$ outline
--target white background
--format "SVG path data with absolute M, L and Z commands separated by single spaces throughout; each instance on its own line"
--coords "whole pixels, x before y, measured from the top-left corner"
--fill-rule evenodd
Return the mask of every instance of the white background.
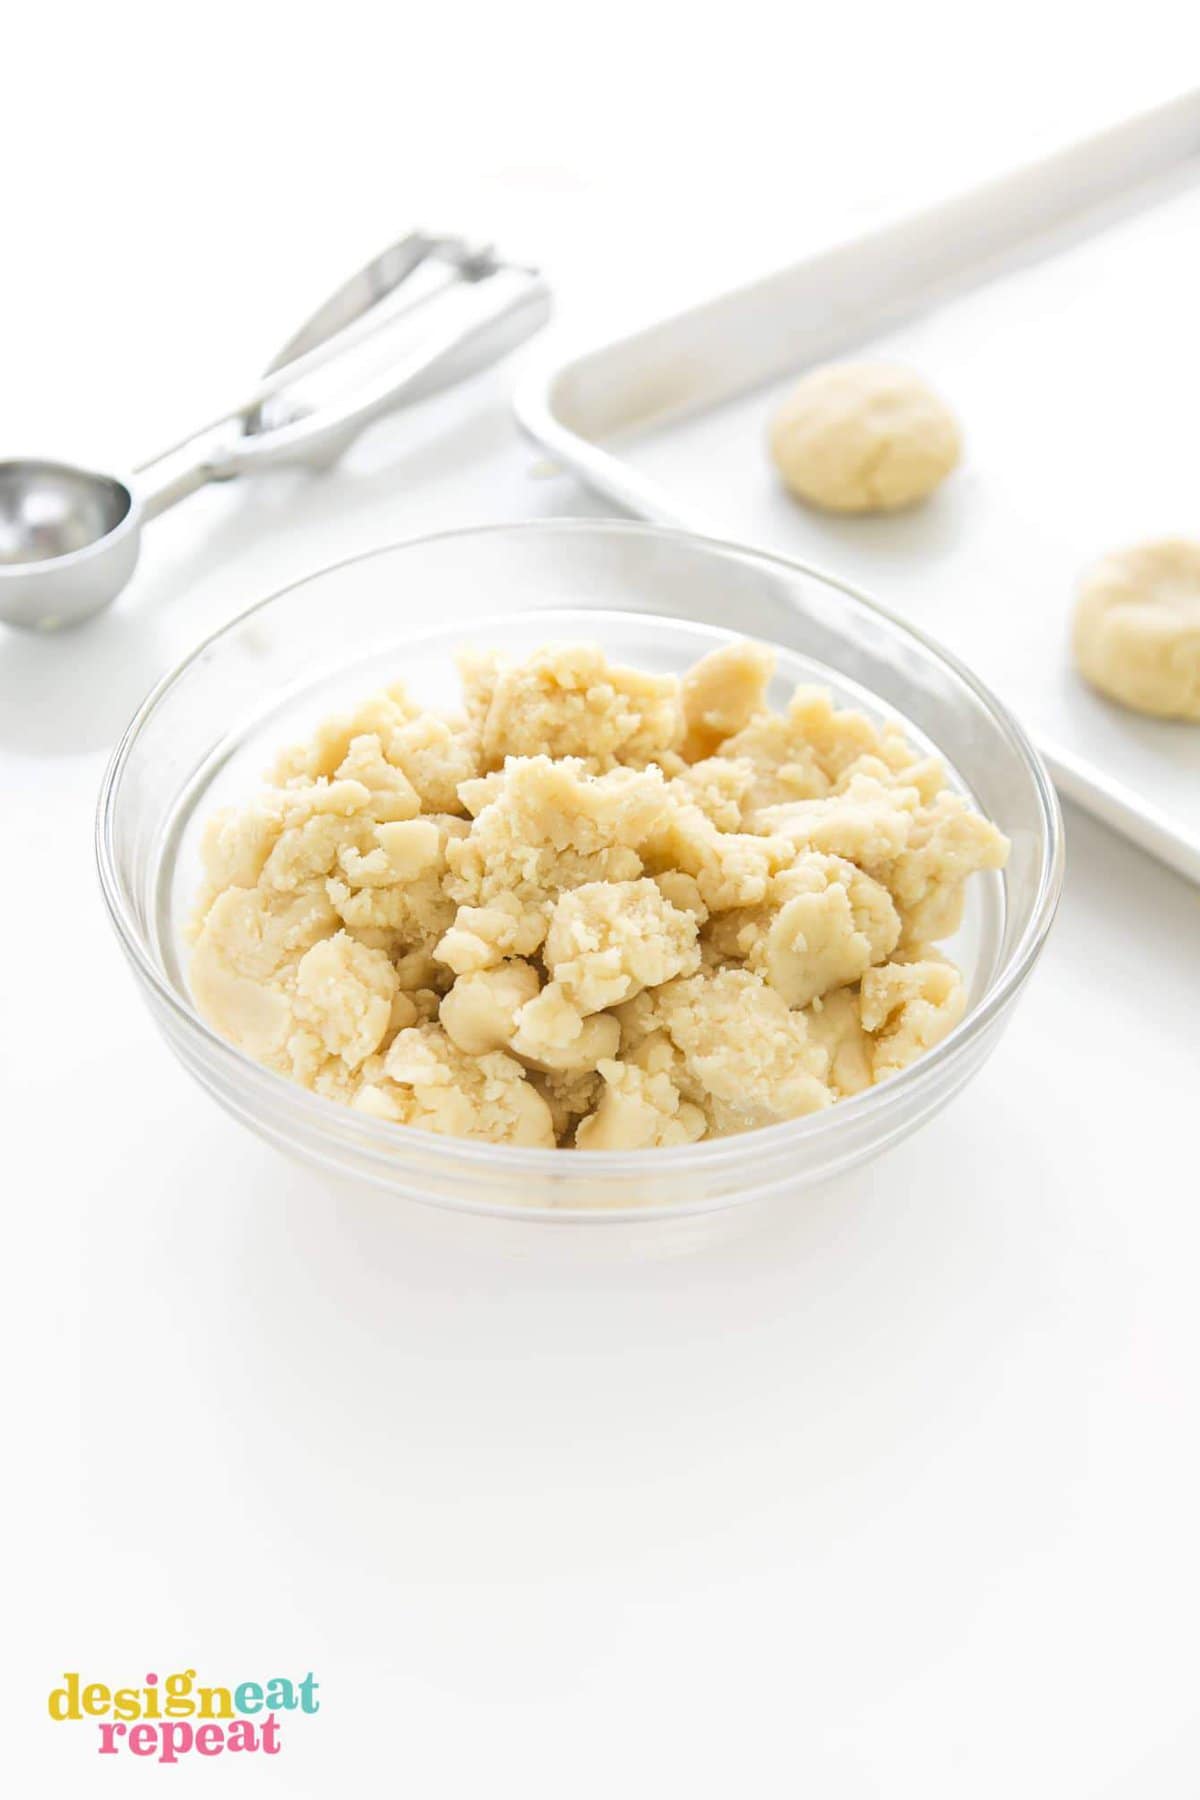
M 23 1797 L 184 1785 L 221 1793 L 585 1796 L 1191 1797 L 1200 1785 L 1196 1456 L 1200 903 L 1194 890 L 1072 813 L 1067 898 L 1036 980 L 996 1058 L 938 1123 L 868 1170 L 692 1247 L 452 1220 L 324 1186 L 229 1123 L 160 1049 L 110 938 L 92 872 L 90 816 L 105 753 L 144 689 L 207 628 L 288 579 L 350 551 L 452 523 L 598 509 L 563 481 L 537 479 L 508 419 L 509 369 L 367 438 L 332 478 L 279 475 L 201 496 L 153 528 L 135 585 L 105 621 L 52 643 L 0 635 L 0 1082 L 8 1236 L 2 1305 L 8 1520 L 3 1755 Z M 238 388 L 329 285 L 414 222 L 487 230 L 551 268 L 567 335 L 611 331 L 791 255 L 835 228 L 963 183 L 1179 89 L 1196 67 L 1177 4 L 1121 9 L 1108 37 L 1095 7 L 853 7 L 837 18 L 751 3 L 702 12 L 660 6 L 312 9 L 213 2 L 205 7 L 44 5 L 7 33 L 1 131 L 5 252 L 0 298 L 0 455 L 40 451 L 121 466 L 149 454 Z M 158 1769 L 95 1757 L 94 1727 L 49 1725 L 44 1695 L 68 1667 L 114 1685 L 189 1665 L 221 1683 L 316 1672 L 322 1711 L 286 1721 L 282 1755 Z

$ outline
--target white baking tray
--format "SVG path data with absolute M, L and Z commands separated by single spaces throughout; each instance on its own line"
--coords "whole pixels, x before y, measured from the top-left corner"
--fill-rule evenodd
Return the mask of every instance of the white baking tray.
M 1079 571 L 1105 549 L 1159 534 L 1200 536 L 1200 93 L 1192 93 L 996 182 L 827 249 L 758 282 L 531 375 L 517 395 L 519 421 L 558 461 L 633 514 L 771 548 L 845 579 L 949 645 L 995 687 L 1035 733 L 1061 791 L 1191 878 L 1200 882 L 1200 726 L 1139 718 L 1094 695 L 1073 673 L 1066 633 Z M 965 464 L 926 507 L 888 518 L 835 519 L 806 510 L 783 494 L 765 454 L 765 426 L 778 398 L 808 365 L 859 350 L 912 363 L 951 401 L 966 428 Z

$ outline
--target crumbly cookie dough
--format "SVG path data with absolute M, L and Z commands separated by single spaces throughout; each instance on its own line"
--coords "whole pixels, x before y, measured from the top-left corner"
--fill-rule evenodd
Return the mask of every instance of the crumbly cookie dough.
M 1007 841 L 947 786 L 940 763 L 917 755 L 898 729 L 834 707 L 827 692 L 802 687 L 781 713 L 767 706 L 772 656 L 759 645 L 731 642 L 677 680 L 611 666 L 594 646 L 546 647 L 521 664 L 477 652 L 463 658 L 464 715 L 429 715 L 395 685 L 279 757 L 269 785 L 248 806 L 216 815 L 206 828 L 190 975 L 198 1010 L 225 1037 L 271 1069 L 374 1118 L 409 1127 L 515 1145 L 605 1150 L 680 1146 L 817 1112 L 895 1074 L 941 1039 L 961 1018 L 966 998 L 960 973 L 932 946 L 957 928 L 970 875 L 1004 864 Z
M 1166 539 L 1110 554 L 1086 575 L 1080 589 L 1074 617 L 1073 640 L 1075 657 L 1081 673 L 1097 690 L 1133 710 L 1165 718 L 1200 720 L 1200 543 Z
M 961 452 L 961 433 L 952 412 L 916 373 L 903 367 L 880 363 L 846 362 L 819 367 L 803 378 L 774 415 L 769 432 L 770 454 L 786 486 L 797 498 L 830 512 L 854 514 L 900 510 L 925 499 L 957 465 Z

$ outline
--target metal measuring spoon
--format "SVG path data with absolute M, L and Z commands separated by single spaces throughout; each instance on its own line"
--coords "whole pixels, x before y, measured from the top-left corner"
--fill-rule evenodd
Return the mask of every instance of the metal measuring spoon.
M 137 562 L 142 525 L 202 486 L 279 463 L 327 467 L 368 423 L 401 404 L 422 398 L 508 353 L 546 321 L 550 308 L 548 287 L 536 270 L 502 262 L 488 249 L 415 232 L 376 257 L 331 296 L 287 345 L 258 386 L 241 404 L 133 473 L 129 481 L 50 460 L 0 461 L 0 621 L 46 632 L 83 621 L 111 603 L 127 583 Z M 279 399 L 296 381 L 417 308 L 435 304 L 443 316 L 419 345 L 358 386 L 343 400 L 298 413 Z M 420 265 L 443 264 L 445 283 L 403 309 L 380 309 Z

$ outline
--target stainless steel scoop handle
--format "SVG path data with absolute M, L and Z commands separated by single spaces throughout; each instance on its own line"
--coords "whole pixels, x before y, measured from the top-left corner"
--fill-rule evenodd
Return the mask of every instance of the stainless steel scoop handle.
M 326 463 L 331 452 L 339 455 L 364 427 L 400 404 L 413 402 L 459 380 L 515 348 L 545 322 L 549 313 L 548 286 L 533 271 L 504 267 L 479 282 L 448 291 L 437 303 L 450 316 L 417 348 L 343 400 L 298 419 L 243 437 L 228 455 L 224 466 L 234 475 L 276 462 Z M 279 372 L 296 377 L 299 362 Z M 256 397 L 252 411 L 262 404 Z M 341 335 L 350 338 L 352 327 Z
M 504 266 L 490 246 L 481 246 L 459 236 L 439 236 L 415 230 L 369 260 L 326 299 L 285 344 L 267 368 L 267 378 L 333 340 L 344 343 L 347 329 L 361 320 L 375 318 L 381 304 L 397 292 L 424 263 L 435 261 L 444 269 L 448 280 L 478 279 Z
M 392 410 L 449 386 L 511 351 L 545 323 L 550 311 L 549 287 L 537 270 L 496 262 L 487 251 L 472 251 L 459 240 L 431 240 L 418 234 L 383 253 L 334 295 L 289 343 L 254 390 L 238 406 L 133 473 L 143 518 L 152 518 L 211 480 L 224 480 L 268 466 L 289 463 L 321 468 L 336 460 L 367 425 Z M 347 396 L 273 425 L 263 408 L 311 372 L 354 348 L 404 315 L 376 316 L 376 308 L 424 259 L 452 245 L 449 283 L 435 293 L 438 322 L 417 345 L 380 372 L 363 379 Z M 390 258 L 389 283 L 379 288 L 379 269 Z

